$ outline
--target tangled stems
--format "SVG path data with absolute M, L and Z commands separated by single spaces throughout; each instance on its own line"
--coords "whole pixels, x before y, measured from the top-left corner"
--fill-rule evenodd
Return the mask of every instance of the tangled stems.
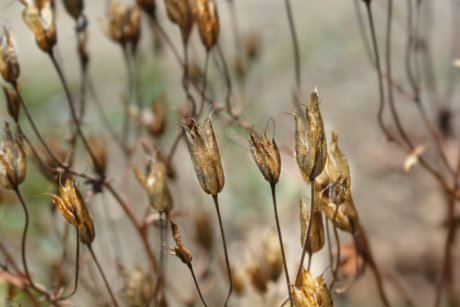
M 219 207 L 218 196 L 216 195 L 212 195 L 216 209 L 216 211 L 218 218 L 222 241 L 224 249 L 226 265 L 228 275 L 229 283 L 229 289 L 228 294 L 225 301 L 224 306 L 227 306 L 229 300 L 233 290 L 233 282 L 231 273 L 231 269 L 228 254 L 227 247 L 224 230 L 223 226 Z
M 109 284 L 97 258 L 90 244 L 87 245 L 87 246 L 96 265 L 101 276 L 108 291 L 111 298 L 113 304 L 117 307 L 119 306 L 117 302 Z
M 282 254 L 283 259 L 283 263 L 286 279 L 289 297 L 291 307 L 293 303 L 292 296 L 290 288 L 290 280 L 287 265 L 283 242 L 282 237 L 279 220 L 277 207 L 276 194 L 276 185 L 274 184 L 270 184 L 273 203 L 276 222 L 277 230 L 279 241 L 280 247 Z

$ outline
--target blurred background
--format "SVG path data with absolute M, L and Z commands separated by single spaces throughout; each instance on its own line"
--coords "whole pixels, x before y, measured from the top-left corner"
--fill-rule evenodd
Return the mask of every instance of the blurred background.
M 339 135 L 340 144 L 350 163 L 354 198 L 361 222 L 368 233 L 376 260 L 383 272 L 386 290 L 395 306 L 405 304 L 400 294 L 401 288 L 421 306 L 431 305 L 445 238 L 446 198 L 439 184 L 417 164 L 407 173 L 402 167 L 409 153 L 385 139 L 377 123 L 378 97 L 377 74 L 367 54 L 360 30 L 370 36 L 364 2 L 349 0 L 311 1 L 291 0 L 299 44 L 302 76 L 301 93 L 304 103 L 308 103 L 310 91 L 317 87 L 321 100 L 320 105 L 329 141 L 332 130 Z M 238 33 L 242 46 L 248 41 L 257 42 L 257 58 L 246 66 L 244 82 L 238 81 L 234 35 L 231 29 L 231 10 L 228 1 L 216 0 L 221 24 L 220 43 L 232 73 L 233 87 L 232 103 L 258 132 L 264 130 L 268 119 L 274 118 L 275 130 L 269 125 L 268 131 L 274 135 L 282 156 L 282 172 L 277 191 L 281 227 L 286 247 L 290 274 L 295 275 L 301 253 L 298 198 L 310 199 L 309 188 L 300 175 L 294 156 L 294 119 L 286 113 L 294 110 L 293 93 L 295 88 L 293 50 L 284 1 L 234 0 Z M 252 257 L 261 251 L 262 241 L 276 231 L 269 184 L 262 177 L 250 154 L 245 132 L 216 119 L 214 125 L 222 157 L 226 182 L 220 200 L 232 265 L 235 271 L 244 272 Z M 3 0 L 0 4 L 0 22 L 12 32 L 21 64 L 21 85 L 25 100 L 44 134 L 61 142 L 68 137 L 69 112 L 61 85 L 48 57 L 37 48 L 33 37 L 21 18 L 22 5 L 17 1 Z M 422 93 L 430 120 L 436 125 L 439 112 L 447 103 L 443 98 L 451 85 L 455 90 L 449 95 L 453 134 L 443 140 L 449 162 L 457 159 L 460 127 L 458 93 L 455 88 L 458 73 L 452 62 L 459 56 L 460 4 L 455 1 L 424 1 L 421 7 L 422 29 L 429 46 L 436 88 Z M 212 198 L 202 192 L 194 173 L 189 154 L 182 139 L 172 163 L 177 175 L 170 183 L 179 226 L 185 242 L 193 253 L 196 270 L 201 272 L 210 260 L 194 235 L 196 214 L 206 214 L 211 222 L 213 238 L 212 276 L 204 279 L 205 296 L 211 306 L 221 303 L 227 284 L 225 270 L 218 259 L 223 255 Z M 153 99 L 165 95 L 168 116 L 165 134 L 155 143 L 167 153 L 179 131 L 180 110 L 187 101 L 181 86 L 182 71 L 167 44 L 163 41 L 162 51 L 155 42 L 147 16 L 143 14 L 140 50 L 138 86 L 142 105 L 148 110 Z M 126 93 L 127 73 L 121 48 L 106 36 L 106 1 L 85 1 L 85 13 L 89 22 L 90 77 L 105 112 L 116 130 L 121 131 L 123 114 L 122 100 Z M 147 263 L 134 230 L 119 207 L 107 193 L 93 196 L 88 206 L 94 217 L 96 228 L 95 252 L 99 255 L 112 286 L 119 293 L 124 281 L 114 258 L 114 250 L 121 255 L 125 267 L 131 271 L 136 265 L 146 269 Z M 60 258 L 63 246 L 52 230 L 63 227 L 63 218 L 51 212 L 52 207 L 45 193 L 53 193 L 54 187 L 42 177 L 31 162 L 24 188 L 33 218 L 27 247 L 33 277 L 46 285 L 53 283 L 50 272 Z M 127 195 L 138 216 L 142 216 L 148 206 L 147 199 L 132 175 L 128 185 L 123 185 L 122 176 L 133 164 L 143 165 L 142 151 L 138 150 L 130 164 L 126 165 L 121 151 L 110 139 L 89 96 L 84 128 L 87 134 L 107 137 L 109 149 L 108 178 Z M 61 1 L 56 1 L 58 34 L 57 55 L 74 95 L 78 97 L 80 74 L 73 20 L 65 13 Z M 0 239 L 18 257 L 24 215 L 13 194 L 2 190 L 0 210 Z M 412 100 L 397 94 L 395 101 L 404 126 L 417 144 L 425 146 L 425 154 L 439 169 L 441 162 Z M 407 38 L 407 1 L 395 1 L 393 28 L 393 77 L 402 88 L 410 88 L 404 69 L 404 57 Z M 257 289 L 243 272 L 244 294 L 232 297 L 230 306 L 277 306 L 286 296 L 284 275 L 269 283 L 266 292 Z M 375 306 L 380 305 L 371 273 L 367 271 L 346 293 L 333 295 L 336 306 Z M 167 256 L 167 276 L 183 298 L 195 295 L 192 279 L 185 266 L 175 257 Z M 376 32 L 382 58 L 384 51 L 387 1 L 377 0 L 372 2 Z M 223 103 L 226 85 L 216 64 L 217 56 L 211 53 L 208 79 L 217 100 Z M 169 21 L 162 1 L 157 2 L 157 19 L 181 52 L 179 29 Z M 205 52 L 195 28 L 190 43 L 190 60 L 200 68 L 204 68 Z M 326 248 L 313 257 L 312 275 L 323 274 L 330 280 L 329 256 Z M 82 285 L 72 302 L 73 306 L 95 306 L 99 304 Z M 90 173 L 91 164 L 81 147 L 76 169 Z M 156 253 L 161 251 L 158 227 L 152 227 L 150 238 Z M 92 264 L 86 250 L 82 248 L 82 271 Z M 166 295 L 171 306 L 182 306 L 175 294 Z M 70 258 L 66 273 L 68 281 L 72 281 L 73 267 Z M 91 190 L 82 179 L 76 183 L 83 192 Z M 9 120 L 5 107 L 0 107 L 1 121 Z M 120 242 L 119 248 L 113 248 L 114 230 Z M 385 118 L 391 131 L 396 131 L 387 113 Z M 8 288 L 0 281 L 0 299 Z M 351 241 L 350 235 L 341 233 L 341 242 Z M 460 260 L 458 243 L 454 250 L 454 259 Z M 33 135 L 29 125 L 24 123 L 25 134 Z M 454 292 L 460 295 L 460 284 L 453 284 Z M 103 285 L 97 276 L 95 284 Z M 433 84 L 424 79 L 421 84 Z M 360 29 L 359 16 L 364 24 Z

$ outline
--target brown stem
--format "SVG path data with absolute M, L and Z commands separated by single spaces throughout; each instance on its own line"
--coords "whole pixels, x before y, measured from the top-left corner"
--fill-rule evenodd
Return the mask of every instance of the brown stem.
M 331 284 L 332 289 L 334 285 L 338 279 L 338 274 L 340 266 L 341 257 L 340 240 L 338 233 L 337 228 L 334 223 L 336 219 L 339 207 L 340 206 L 336 205 L 336 208 L 333 216 L 332 223 L 334 234 L 334 235 L 336 242 L 337 249 L 336 262 L 334 267 L 332 268 L 333 272 L 333 280 Z
M 297 35 L 296 32 L 296 27 L 295 27 L 293 15 L 291 7 L 290 0 L 285 0 L 285 4 L 287 16 L 288 19 L 290 32 L 293 45 L 295 74 L 296 86 L 297 90 L 301 89 L 300 88 L 301 83 L 300 62 L 300 55 Z
M 207 305 L 205 301 L 199 286 L 199 284 L 197 280 L 196 276 L 194 272 L 193 267 L 191 263 L 187 263 L 187 266 L 189 269 L 193 278 L 195 285 L 196 288 L 202 302 L 205 307 L 207 307 Z
M 59 300 L 66 300 L 72 297 L 76 292 L 78 288 L 79 270 L 79 265 L 80 237 L 78 229 L 76 229 L 76 251 L 75 270 L 74 289 L 67 295 L 60 298 Z
M 274 184 L 270 184 L 275 217 L 280 247 L 283 259 L 283 264 L 285 273 L 288 292 L 291 307 L 293 305 L 292 294 L 291 295 L 290 285 L 291 285 L 288 271 L 286 258 L 285 254 L 283 241 L 281 231 L 278 214 L 276 196 L 276 185 Z
M 229 283 L 229 288 L 227 296 L 224 305 L 226 307 L 227 305 L 233 290 L 233 282 L 231 273 L 231 269 L 228 254 L 227 247 L 224 230 L 219 206 L 218 197 L 217 195 L 212 195 L 213 198 L 218 218 L 219 224 L 224 250 L 226 265 Z
M 182 81 L 182 85 L 186 94 L 188 102 L 191 104 L 192 108 L 192 115 L 196 117 L 196 111 L 197 105 L 195 100 L 190 91 L 189 85 L 190 81 L 189 76 L 189 57 L 188 46 L 187 42 L 183 41 L 184 57 L 184 64 Z

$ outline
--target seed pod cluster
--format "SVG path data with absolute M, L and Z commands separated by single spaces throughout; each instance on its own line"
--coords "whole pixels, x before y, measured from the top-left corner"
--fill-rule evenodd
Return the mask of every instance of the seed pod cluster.
M 19 77 L 20 73 L 20 68 L 17 56 L 17 53 L 10 34 L 7 28 L 3 28 L 3 33 L 0 33 L 0 73 L 5 81 L 15 85 Z
M 79 191 L 71 178 L 67 178 L 64 184 L 59 187 L 59 195 L 51 194 L 53 202 L 59 211 L 70 224 L 76 227 L 79 233 L 81 242 L 90 245 L 93 241 L 95 237 L 94 224 L 91 216 Z
M 325 243 L 324 226 L 323 227 L 322 212 L 318 206 L 314 206 L 313 215 L 311 219 L 312 223 L 310 227 L 309 237 L 306 245 L 306 249 L 309 254 L 317 252 L 321 250 Z M 308 226 L 310 220 L 310 216 L 311 212 L 307 212 L 307 204 L 301 199 L 299 203 L 300 211 L 301 238 L 301 246 L 304 246 L 305 239 L 307 234 Z
M 16 130 L 16 136 L 13 138 L 11 131 L 7 122 L 5 122 L 3 133 L 2 143 L 0 149 L 0 185 L 7 189 L 16 189 L 24 180 L 26 175 L 27 161 L 22 140 L 22 135 L 19 129 Z
M 57 36 L 55 18 L 54 2 L 51 0 L 19 0 L 25 7 L 23 11 L 23 18 L 26 24 L 33 33 L 35 37 L 37 44 L 41 50 L 50 54 L 57 41 Z
M 185 46 L 187 44 L 193 27 L 194 21 L 192 10 L 189 0 L 164 0 L 168 16 L 171 21 L 179 26 L 181 32 L 182 40 Z
M 357 230 L 359 223 L 358 214 L 354 205 L 352 194 L 351 182 L 349 166 L 347 158 L 340 149 L 338 145 L 338 138 L 336 134 L 332 132 L 332 140 L 330 145 L 327 164 L 323 173 L 318 177 L 315 189 L 316 198 L 320 200 L 320 204 L 323 211 L 327 217 L 335 226 L 344 231 L 352 233 Z
M 207 51 L 216 45 L 219 36 L 220 28 L 219 19 L 217 10 L 216 5 L 214 0 L 197 0 L 196 2 L 195 17 L 197 21 L 200 36 L 201 40 Z
M 127 305 L 131 307 L 140 307 L 149 305 L 154 295 L 155 291 L 154 284 L 147 271 L 142 270 L 138 265 L 134 270 L 130 272 L 123 272 L 124 278 L 124 283 L 122 291 L 122 295 Z
M 311 93 L 311 101 L 309 107 L 306 111 L 306 117 L 304 120 L 299 113 L 292 113 L 295 118 L 296 127 L 295 132 L 295 146 L 296 160 L 302 175 L 305 180 L 309 182 L 313 181 L 324 169 L 327 159 L 327 146 L 323 121 L 319 108 L 319 98 L 316 89 Z
M 152 152 L 147 146 L 143 146 L 147 157 L 147 162 L 145 165 L 145 170 L 143 173 L 137 165 L 134 166 L 134 171 L 136 178 L 142 187 L 147 193 L 149 197 L 151 206 L 159 211 L 164 211 L 169 212 L 173 206 L 171 194 L 167 184 L 167 168 L 161 157 L 159 152 L 156 150 Z
M 329 289 L 326 284 L 322 275 L 318 276 L 314 281 L 309 271 L 302 269 L 300 277 L 297 281 L 295 286 L 292 287 L 292 293 L 293 303 L 295 307 L 315 306 L 326 307 L 333 307 L 333 302 L 332 297 Z
M 108 36 L 111 39 L 116 43 L 120 44 L 122 48 L 130 47 L 134 53 L 137 49 L 138 44 L 141 34 L 141 12 L 138 6 L 134 5 L 130 7 L 126 7 L 118 1 L 111 1 L 107 11 L 107 21 L 105 29 Z
M 215 196 L 222 191 L 225 181 L 219 150 L 215 135 L 213 129 L 211 115 L 209 115 L 202 125 L 193 120 L 191 128 L 184 125 L 182 125 L 196 175 L 201 186 L 205 193 Z
M 249 131 L 249 137 L 248 139 L 252 155 L 257 165 L 262 173 L 264 177 L 271 185 L 275 185 L 279 180 L 280 173 L 281 169 L 281 161 L 280 154 L 275 141 L 273 138 L 270 142 L 266 135 L 262 136 L 253 131 Z

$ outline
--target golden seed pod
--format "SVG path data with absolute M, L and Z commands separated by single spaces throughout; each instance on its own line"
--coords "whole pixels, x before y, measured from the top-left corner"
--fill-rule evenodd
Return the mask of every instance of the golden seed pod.
M 281 161 L 280 154 L 275 141 L 272 138 L 271 142 L 266 136 L 267 135 L 262 136 L 252 131 L 249 131 L 250 134 L 248 139 L 252 155 L 257 165 L 262 173 L 264 177 L 271 185 L 275 185 L 279 180 L 280 173 L 281 167 Z
M 156 5 L 155 0 L 137 0 L 137 5 L 147 14 L 152 17 L 155 17 Z
M 88 143 L 94 155 L 95 161 L 93 161 L 94 165 L 93 165 L 95 172 L 100 176 L 105 178 L 107 163 L 108 156 L 107 153 L 107 146 L 105 140 L 100 137 L 92 136 L 88 138 Z
M 196 175 L 201 186 L 205 193 L 209 194 L 214 196 L 221 192 L 224 186 L 225 180 L 218 146 L 212 125 L 211 115 L 210 114 L 202 125 L 193 120 L 191 128 L 184 125 L 181 125 L 184 131 L 186 140 Z
M 301 289 L 297 287 L 293 287 L 292 290 L 292 298 L 294 307 L 318 307 L 317 303 L 316 305 L 315 293 L 309 289 Z
M 326 284 L 322 275 L 319 275 L 315 280 L 315 291 L 317 296 L 317 300 L 318 306 L 325 307 L 332 307 L 333 305 L 333 301 L 331 293 L 329 289 Z
M 323 225 L 321 209 L 315 207 L 314 211 L 313 209 L 312 223 L 310 228 L 310 232 L 308 241 L 306 247 L 308 253 L 315 253 L 321 250 L 325 243 L 324 227 Z M 300 211 L 301 237 L 301 246 L 304 246 L 305 239 L 307 234 L 308 226 L 310 220 L 310 216 L 311 212 L 308 213 L 307 204 L 301 199 L 299 203 Z
M 319 108 L 319 100 L 316 88 L 311 95 L 311 100 L 309 108 L 306 111 L 306 120 L 302 119 L 301 115 L 297 113 L 291 113 L 294 115 L 296 124 L 295 139 L 295 144 L 296 160 L 298 165 L 305 180 L 312 181 L 322 172 L 325 166 L 327 158 L 327 146 L 325 132 L 321 114 Z
M 181 33 L 182 39 L 184 44 L 187 44 L 193 27 L 194 20 L 191 6 L 188 0 L 164 0 L 168 16 L 171 21 L 179 26 Z
M 16 92 L 5 87 L 3 87 L 4 92 L 7 103 L 7 110 L 9 115 L 13 118 L 15 122 L 18 122 L 19 115 L 20 109 L 20 103 L 19 98 L 16 93 Z
M 146 271 L 142 270 L 139 266 L 136 266 L 136 269 L 129 273 L 125 274 L 125 278 L 123 287 L 122 291 L 122 295 L 127 305 L 131 307 L 143 307 L 149 305 L 154 295 L 155 291 L 154 285 L 152 280 Z
M 294 306 L 299 307 L 311 306 L 314 307 L 333 307 L 333 302 L 332 297 L 330 291 L 325 283 L 324 279 L 321 274 L 314 280 L 309 272 L 303 269 L 302 269 L 300 277 L 296 282 L 296 285 L 292 289 L 292 293 L 294 304 Z
M 63 0 L 63 2 L 65 9 L 70 16 L 76 20 L 78 20 L 81 15 L 82 15 L 84 8 L 84 1 L 82 0 Z
M 174 253 L 183 263 L 187 264 L 191 264 L 192 260 L 192 255 L 191 253 L 185 246 L 180 235 L 178 227 L 171 219 L 170 221 L 171 229 L 176 245 L 177 246 L 173 248 Z
M 199 30 L 201 40 L 207 51 L 209 51 L 212 47 L 216 45 L 219 35 L 220 27 L 218 14 L 216 6 L 214 0 L 196 0 L 196 7 L 195 14 Z
M 261 265 L 263 269 L 263 274 L 266 279 L 276 282 L 280 276 L 283 270 L 283 260 L 279 244 L 278 238 L 276 233 L 270 233 L 262 242 L 262 258 Z
M 2 76 L 5 81 L 13 84 L 17 82 L 20 74 L 20 68 L 15 47 L 12 39 L 8 30 L 5 26 L 2 33 L 0 33 L 0 72 Z
M 165 129 L 166 123 L 167 112 L 166 110 L 165 97 L 166 96 L 162 95 L 152 100 L 151 109 L 153 116 L 152 120 L 148 128 L 149 128 L 149 132 L 154 136 L 158 136 L 162 135 Z
M 95 237 L 94 223 L 79 191 L 71 178 L 67 178 L 64 184 L 59 187 L 59 195 L 51 195 L 54 204 L 67 221 L 72 225 L 76 227 L 80 235 L 80 241 L 88 245 L 92 243 Z
M 43 0 L 31 2 L 27 0 L 19 0 L 25 7 L 23 11 L 23 18 L 26 24 L 33 33 L 35 37 L 37 44 L 41 50 L 47 53 L 51 53 L 53 48 L 57 41 L 54 5 L 53 1 L 47 0 Z
M 195 230 L 195 238 L 196 242 L 204 248 L 207 252 L 211 252 L 213 244 L 213 229 L 208 214 L 204 213 L 197 213 L 194 218 Z
M 17 131 L 14 139 L 7 122 L 5 122 L 1 147 L 0 148 L 0 185 L 7 189 L 13 189 L 18 187 L 25 179 L 27 166 L 27 161 L 22 140 L 22 135 L 18 127 Z

